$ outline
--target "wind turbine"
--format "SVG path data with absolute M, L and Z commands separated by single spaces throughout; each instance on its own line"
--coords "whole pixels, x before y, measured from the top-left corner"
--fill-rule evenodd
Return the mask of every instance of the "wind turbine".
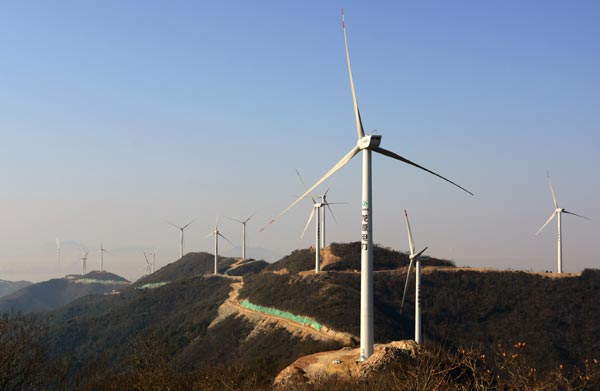
M 103 272 L 104 270 L 103 263 L 104 265 L 103 259 L 104 253 L 111 253 L 110 251 L 103 248 L 103 244 L 101 240 L 101 245 L 99 249 L 101 258 L 101 266 L 100 271 Z
M 183 226 L 179 226 L 169 222 L 168 223 L 181 231 L 180 238 L 180 258 L 182 258 L 184 254 L 184 231 L 189 225 L 195 221 L 195 219 L 193 219 Z
M 152 267 L 151 269 L 153 274 L 155 272 L 156 262 L 156 255 L 158 251 L 158 247 L 154 252 L 151 253 L 152 257 Z
M 382 135 L 365 135 L 358 106 L 351 69 L 343 11 L 342 9 L 342 25 L 348 70 L 358 136 L 357 144 L 318 181 L 301 196 L 293 202 L 274 219 L 268 223 L 271 224 L 299 202 L 318 186 L 349 162 L 352 158 L 362 151 L 363 158 L 362 171 L 361 251 L 361 289 L 360 358 L 362 362 L 372 355 L 374 346 L 373 291 L 373 233 L 372 208 L 371 152 L 373 151 L 400 161 L 418 168 L 436 176 L 454 185 L 472 195 L 472 193 L 454 182 L 393 152 L 379 147 Z
M 249 220 L 255 215 L 253 213 L 251 216 L 244 220 L 239 220 L 231 218 L 229 218 L 230 220 L 235 221 L 241 224 L 242 224 L 242 259 L 246 259 L 246 225 Z
M 84 256 L 80 256 L 80 260 L 82 260 L 82 276 L 86 274 L 86 261 L 88 258 L 89 251 L 84 251 L 86 252 L 82 255 Z
M 143 252 L 147 266 L 146 267 L 146 275 L 148 275 L 152 273 L 152 265 L 149 260 L 148 257 L 148 253 L 145 251 Z
M 317 224 L 320 224 L 320 247 L 321 249 L 325 248 L 326 244 L 325 235 L 326 212 L 325 208 L 327 208 L 331 214 L 334 221 L 336 221 L 335 216 L 330 206 L 330 205 L 341 204 L 345 203 L 329 203 L 326 197 L 330 189 L 330 185 L 325 191 L 321 197 L 320 195 L 321 202 L 317 203 L 315 199 L 311 194 L 311 199 L 313 203 L 313 212 L 316 207 L 324 209 L 323 211 L 317 210 Z M 296 172 L 305 189 L 305 190 L 309 190 L 307 186 L 300 174 L 296 168 Z M 305 231 L 314 213 L 311 213 L 311 216 L 310 216 L 304 231 Z M 304 235 L 303 231 L 302 237 Z
M 415 263 L 415 337 L 414 339 L 417 344 L 420 344 L 422 340 L 421 335 L 421 318 L 420 305 L 421 303 L 420 298 L 421 270 L 420 257 L 428 247 L 426 247 L 417 254 L 415 254 L 415 247 L 413 238 L 407 213 L 406 210 L 404 211 L 408 235 L 410 251 L 409 257 L 410 261 L 407 273 L 405 285 L 402 299 L 400 312 L 402 313 L 412 268 L 413 262 Z
M 552 185 L 550 179 L 549 173 L 547 173 L 547 178 L 553 200 L 555 209 L 549 218 L 544 224 L 537 232 L 534 236 L 538 236 L 538 235 L 550 222 L 557 215 L 558 237 L 558 245 L 557 249 L 558 263 L 557 272 L 562 274 L 562 246 L 561 223 L 561 213 L 569 214 L 589 220 L 591 220 L 584 216 L 574 213 L 568 211 L 563 208 L 559 208 Z
M 217 266 L 218 264 L 218 238 L 221 237 L 234 246 L 234 245 L 230 240 L 220 233 L 219 229 L 218 228 L 218 218 L 217 218 L 214 231 L 213 231 L 204 237 L 207 238 L 211 236 L 214 236 L 214 241 L 215 239 L 214 246 L 214 274 L 218 274 Z

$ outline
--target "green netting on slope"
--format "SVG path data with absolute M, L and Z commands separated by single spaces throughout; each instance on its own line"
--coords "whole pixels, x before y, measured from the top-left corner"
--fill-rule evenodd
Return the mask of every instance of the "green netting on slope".
M 323 325 L 312 319 L 302 316 L 293 314 L 289 312 L 283 311 L 273 308 L 265 307 L 258 305 L 252 303 L 247 300 L 242 300 L 241 306 L 249 309 L 254 311 L 276 316 L 288 319 L 297 323 L 310 326 L 319 331 L 320 331 Z
M 160 287 L 165 285 L 169 283 L 170 282 L 159 282 L 155 283 L 148 283 L 141 286 L 136 289 L 150 289 Z

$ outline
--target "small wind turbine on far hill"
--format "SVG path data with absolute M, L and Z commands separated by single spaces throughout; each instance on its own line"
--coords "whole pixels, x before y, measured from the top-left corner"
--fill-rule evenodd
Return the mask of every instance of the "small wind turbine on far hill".
M 104 270 L 104 252 L 112 254 L 112 252 L 104 248 L 103 249 L 103 244 L 101 240 L 101 245 L 99 249 L 101 260 L 100 271 L 103 272 Z
M 86 262 L 88 258 L 89 251 L 85 251 L 84 253 L 83 251 L 83 255 L 80 255 L 79 258 L 82 262 L 82 276 L 86 274 Z
M 534 236 L 538 236 L 538 235 L 550 222 L 555 216 L 557 217 L 558 239 L 557 255 L 558 259 L 557 272 L 562 274 L 562 243 L 561 220 L 561 214 L 563 213 L 572 215 L 583 218 L 587 220 L 591 220 L 584 216 L 574 213 L 568 211 L 563 208 L 559 208 L 552 185 L 550 180 L 549 173 L 547 173 L 547 179 L 550 189 L 554 204 L 555 209 L 551 215 L 541 228 L 538 230 Z
M 148 258 L 148 254 L 145 250 L 143 253 L 145 258 L 146 264 L 146 275 L 150 275 L 152 272 L 152 266 Z
M 170 222 L 167 222 L 174 227 L 180 230 L 180 258 L 183 258 L 184 252 L 184 230 L 191 224 L 196 220 L 194 219 L 182 226 L 178 226 Z
M 214 236 L 214 274 L 218 274 L 218 241 L 219 237 L 221 237 L 231 244 L 233 247 L 234 245 L 230 240 L 220 233 L 219 229 L 218 228 L 218 218 L 217 218 L 214 230 L 212 232 L 205 236 L 205 238 L 207 238 L 211 236 Z
M 156 255 L 159 250 L 158 249 L 158 248 L 154 250 L 155 251 L 151 253 L 152 257 L 152 266 L 151 270 L 153 274 L 154 273 L 156 269 Z
M 420 289 L 421 281 L 421 268 L 420 257 L 428 247 L 426 247 L 417 254 L 415 254 L 415 246 L 407 213 L 406 210 L 404 211 L 408 235 L 410 251 L 409 257 L 410 261 L 407 272 L 404 290 L 402 298 L 400 313 L 402 313 L 405 300 L 410 279 L 413 262 L 415 265 L 415 339 L 414 337 L 415 342 L 419 344 L 422 342 L 421 333 Z
M 253 213 L 251 216 L 244 220 L 240 220 L 231 218 L 227 218 L 229 219 L 236 222 L 240 223 L 242 226 L 242 259 L 246 259 L 246 225 L 250 219 L 255 215 Z

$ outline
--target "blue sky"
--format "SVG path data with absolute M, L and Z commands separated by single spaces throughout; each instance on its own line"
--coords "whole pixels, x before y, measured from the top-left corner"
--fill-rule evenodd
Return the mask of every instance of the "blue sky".
M 196 217 L 186 240 L 189 251 L 212 251 L 212 242 L 202 239 L 213 227 L 216 215 L 240 218 L 258 212 L 249 231 L 249 255 L 271 254 L 273 258 L 312 244 L 312 236 L 299 237 L 311 207 L 308 202 L 299 205 L 274 226 L 259 234 L 257 230 L 302 191 L 293 169 L 300 169 L 308 183 L 316 180 L 355 144 L 355 126 L 340 23 L 340 8 L 345 7 L 349 43 L 358 98 L 366 131 L 384 135 L 381 145 L 454 180 L 477 194 L 473 198 L 434 177 L 380 156 L 374 158 L 374 238 L 377 243 L 403 250 L 407 247 L 402 211 L 409 210 L 417 244 L 428 245 L 432 256 L 451 258 L 461 265 L 539 270 L 556 269 L 556 228 L 553 223 L 536 240 L 531 237 L 553 210 L 544 172 L 550 170 L 560 205 L 594 219 L 590 222 L 567 216 L 563 219 L 565 271 L 575 271 L 599 265 L 594 245 L 600 237 L 599 176 L 600 49 L 598 44 L 600 4 L 590 1 L 433 2 L 425 4 L 394 2 L 165 2 L 16 2 L 0 4 L 0 179 L 4 189 L 0 194 L 0 278 L 37 280 L 79 271 L 75 248 L 85 247 L 92 251 L 91 265 L 97 264 L 99 240 L 115 252 L 106 262 L 109 269 L 135 279 L 146 269 L 141 250 L 159 247 L 159 264 L 176 260 L 178 233 L 164 222 L 182 223 Z M 359 241 L 360 159 L 355 159 L 334 177 L 329 200 L 349 202 L 334 209 L 338 222 L 328 224 L 328 240 Z M 239 227 L 221 217 L 222 233 L 239 244 Z M 56 263 L 54 237 L 64 240 L 61 268 Z M 237 255 L 238 249 L 221 246 L 226 255 Z

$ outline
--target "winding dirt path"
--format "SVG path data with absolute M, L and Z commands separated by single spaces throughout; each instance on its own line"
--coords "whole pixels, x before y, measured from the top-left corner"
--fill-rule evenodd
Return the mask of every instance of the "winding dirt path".
M 309 338 L 316 340 L 331 341 L 338 341 L 348 345 L 353 345 L 359 339 L 351 334 L 330 329 L 326 326 L 322 326 L 321 330 L 317 330 L 310 326 L 298 323 L 285 318 L 256 311 L 244 307 L 239 304 L 239 292 L 243 285 L 243 281 L 242 277 L 222 275 L 222 277 L 232 280 L 229 296 L 221 305 L 218 310 L 218 315 L 208 327 L 211 328 L 232 314 L 245 317 L 255 324 L 255 328 L 247 338 L 251 337 L 257 333 L 276 327 L 280 327 L 284 328 L 293 335 L 301 337 L 302 339 Z

